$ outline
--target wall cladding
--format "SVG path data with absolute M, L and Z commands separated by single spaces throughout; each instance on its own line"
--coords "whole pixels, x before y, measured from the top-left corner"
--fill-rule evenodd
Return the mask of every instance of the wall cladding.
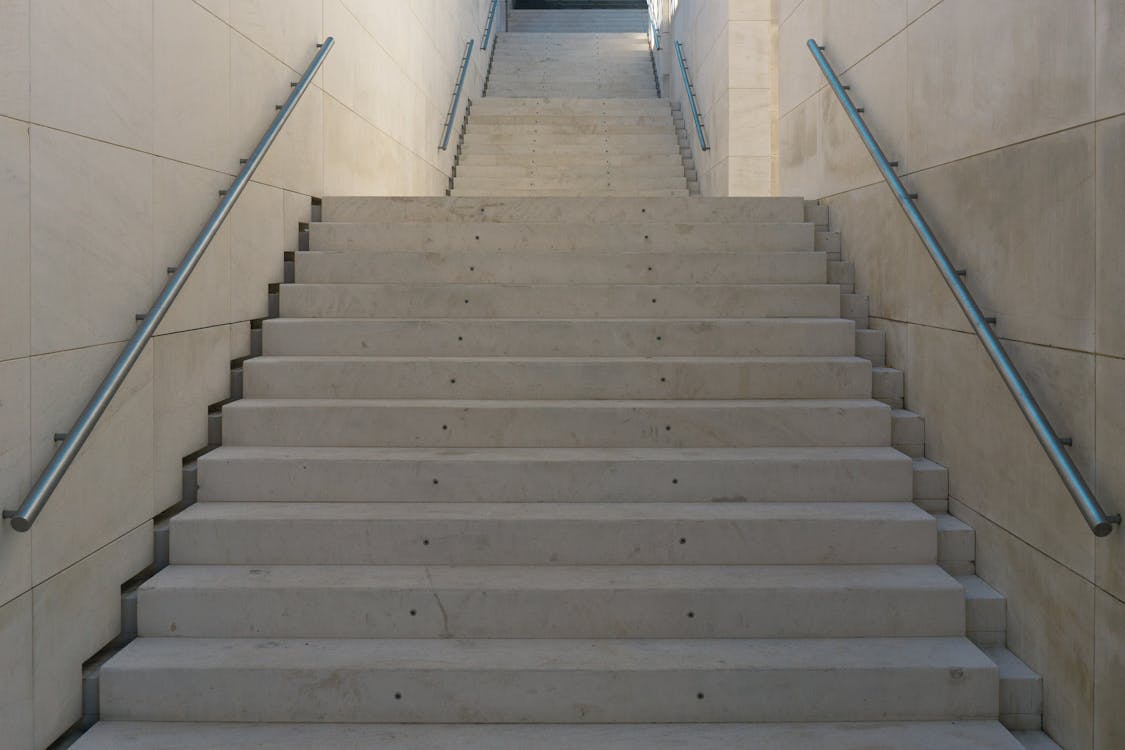
M 482 34 L 490 2 L 413 0 L 0 0 L 0 270 L 0 507 L 15 508 L 54 449 L 52 433 L 66 431 L 166 278 L 166 267 L 178 261 L 267 125 L 324 36 L 335 36 L 337 45 L 147 350 L 31 533 L 0 527 L 0 713 L 5 749 L 44 748 L 79 717 L 80 665 L 118 631 L 119 586 L 152 560 L 151 518 L 180 500 L 180 457 L 206 444 L 206 406 L 228 396 L 230 359 L 249 354 L 249 320 L 267 315 L 267 285 L 282 281 L 284 250 L 295 250 L 298 222 L 309 220 L 310 197 L 331 194 L 441 195 L 447 186 L 453 155 L 436 149 L 465 40 Z M 487 59 L 475 54 L 465 86 L 470 97 L 480 92 Z
M 926 415 L 928 454 L 950 468 L 951 509 L 978 530 L 978 574 L 1009 596 L 1009 648 L 1045 677 L 1045 729 L 1067 750 L 1125 746 L 1125 718 L 1119 710 L 1124 634 L 1112 625 L 1125 619 L 1125 533 L 1093 539 L 892 197 L 804 46 L 815 37 L 844 79 L 889 158 L 899 160 L 906 184 L 921 194 L 920 205 L 987 314 L 999 316 L 998 332 L 1058 430 L 1074 437 L 1073 457 L 1111 513 L 1125 509 L 1125 476 L 1119 459 L 1125 440 L 1125 408 L 1119 394 L 1125 382 L 1125 324 L 1121 205 L 1125 205 L 1125 100 L 1116 40 L 1125 34 L 1125 5 L 1109 0 L 782 0 L 779 4 L 779 148 L 781 193 L 824 199 L 856 270 L 857 292 L 870 296 L 872 326 L 886 330 L 889 363 L 905 371 L 907 407 Z

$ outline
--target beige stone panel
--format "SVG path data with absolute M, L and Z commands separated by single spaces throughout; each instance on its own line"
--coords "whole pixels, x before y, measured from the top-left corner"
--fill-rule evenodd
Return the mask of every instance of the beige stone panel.
M 280 283 L 283 279 L 284 242 L 283 238 L 284 216 L 283 193 L 282 189 L 251 182 L 246 188 L 231 214 L 231 245 L 230 268 L 231 291 L 230 308 L 232 322 L 265 317 L 268 312 L 268 286 L 272 283 Z
M 153 156 L 57 131 L 31 126 L 31 351 L 36 354 L 127 339 L 135 331 L 135 314 L 146 311 L 154 297 L 151 274 L 153 225 L 152 202 Z
M 729 20 L 734 21 L 740 20 L 769 21 L 774 20 L 771 7 L 773 3 L 772 0 L 729 0 Z
M 149 0 L 107 0 L 93 4 L 87 0 L 37 0 L 31 3 L 30 30 L 30 109 L 32 120 L 41 124 L 150 152 L 153 146 L 153 3 Z
M 1093 397 L 1097 408 L 1096 425 L 1096 438 L 1095 477 L 1088 477 L 1095 494 L 1108 514 L 1125 513 L 1125 463 L 1122 459 L 1122 447 L 1125 443 L 1125 400 L 1121 396 L 1125 383 L 1125 359 L 1097 356 L 1096 360 L 1095 391 Z M 1096 561 L 1095 580 L 1097 585 L 1119 599 L 1125 599 L 1125 536 L 1120 525 L 1108 536 L 1095 542 Z
M 1125 747 L 1125 712 L 1121 711 L 1122 699 L 1125 694 L 1125 603 L 1101 591 L 1097 591 L 1095 612 L 1094 729 L 1094 747 L 1100 750 Z
M 907 100 L 909 119 L 908 140 L 914 168 L 930 166 L 1070 127 L 1093 119 L 1094 91 L 1090 73 L 1094 66 L 1092 37 L 1094 0 L 994 0 L 984 3 L 973 0 L 945 0 L 910 26 L 907 32 L 909 83 L 901 95 Z
M 950 468 L 950 494 L 1086 578 L 1093 578 L 1094 537 L 980 344 L 974 335 L 923 326 L 911 326 L 910 360 L 905 365 L 907 406 L 926 418 L 926 455 Z M 1090 398 L 1094 376 L 1092 355 L 1004 341 L 1005 347 L 1059 435 L 1072 436 L 1075 444 L 1072 454 L 1080 471 L 1091 478 L 1094 408 Z
M 801 104 L 779 119 L 779 149 L 778 162 L 780 173 L 780 194 L 785 195 L 817 196 L 822 162 L 819 155 L 820 102 L 814 97 Z
M 37 746 L 34 741 L 33 726 L 33 638 L 32 593 L 28 592 L 0 607 L 0 676 L 0 719 L 5 745 L 10 750 L 34 750 Z
M 358 194 L 353 168 L 363 168 L 354 157 L 357 153 L 356 134 L 359 118 L 350 110 L 331 97 L 325 97 L 324 106 L 324 143 L 325 195 L 349 195 Z
M 220 201 L 218 191 L 229 187 L 230 176 L 159 157 L 154 162 L 153 191 L 154 225 L 151 294 L 153 301 L 170 278 L 167 268 L 179 266 Z M 158 329 L 158 334 L 227 323 L 230 318 L 230 232 L 229 219 L 217 233 Z
M 696 159 L 696 163 L 709 170 L 713 165 L 726 159 L 730 154 L 731 140 L 732 136 L 731 127 L 732 112 L 731 107 L 731 99 L 732 91 L 725 90 L 703 115 L 704 132 L 710 148 L 707 152 L 700 152 L 698 139 L 690 113 L 686 114 L 685 123 Z
M 238 172 L 238 155 L 230 138 L 230 29 L 224 22 L 191 0 L 161 0 L 154 4 L 153 28 L 155 53 L 154 94 L 155 152 L 180 161 L 230 173 Z
M 403 61 L 409 59 L 412 48 L 420 48 L 427 44 L 420 23 L 415 15 L 417 3 L 390 3 L 377 0 L 340 0 L 346 9 L 387 53 L 392 59 Z M 436 6 L 431 6 L 431 10 L 437 10 Z M 336 33 L 334 29 L 326 33 Z
M 968 269 L 967 284 L 983 309 L 1000 317 L 996 332 L 1012 339 L 1093 351 L 1095 307 L 1091 291 L 1095 286 L 1094 224 L 1095 188 L 1094 126 L 1086 126 L 1019 144 L 909 177 L 907 184 L 920 193 L 919 205 L 956 266 Z M 921 323 L 935 320 L 912 316 Z M 1114 314 L 1120 321 L 1120 306 Z
M 30 486 L 30 368 L 28 358 L 0 362 L 0 508 L 14 510 L 20 506 Z M 5 521 L 0 528 L 0 604 L 7 602 L 28 589 L 31 584 L 30 534 L 14 531 Z
M 770 92 L 768 88 L 762 89 L 730 89 L 729 94 L 729 152 L 731 156 L 767 157 L 771 155 L 770 106 Z
M 281 105 L 290 94 L 290 84 L 298 79 L 298 74 L 240 34 L 231 34 L 231 118 L 232 136 L 239 158 L 248 157 L 276 115 L 276 106 Z M 319 196 L 323 178 L 322 153 L 322 106 L 323 94 L 318 87 L 312 86 L 306 92 L 255 174 L 257 181 Z M 300 66 L 302 71 L 308 62 L 307 58 Z
M 182 457 L 207 446 L 207 406 L 230 397 L 230 333 L 226 325 L 156 337 L 154 346 L 155 483 L 153 515 L 159 514 L 182 499 Z
M 732 156 L 728 159 L 729 167 L 729 189 L 727 194 L 731 196 L 767 196 L 771 194 L 771 177 L 772 161 L 770 157 Z
M 903 0 L 824 0 L 824 40 L 819 42 L 826 46 L 825 54 L 837 72 L 845 71 L 899 33 L 907 25 L 907 9 Z
M 1125 234 L 1125 161 L 1125 115 L 1100 122 L 1095 125 L 1096 138 L 1095 175 L 1094 193 L 1096 197 L 1096 265 L 1094 297 L 1096 305 L 1096 352 L 1120 357 L 1125 356 L 1125 256 L 1121 239 Z
M 1114 116 L 1125 112 L 1125 48 L 1121 43 L 1125 35 L 1125 4 L 1117 0 L 1098 0 L 1095 4 L 1095 88 L 1096 94 L 1095 113 L 1098 118 Z
M 853 102 L 866 111 L 862 115 L 890 160 L 900 160 L 900 172 L 910 171 L 910 161 L 906 158 L 905 137 L 907 125 L 906 106 L 901 93 L 907 81 L 906 62 L 906 38 L 898 36 L 884 44 L 879 50 L 854 65 L 846 76 Z M 816 195 L 829 195 L 883 180 L 881 175 L 840 102 L 830 90 L 825 89 L 818 96 L 821 111 L 820 150 L 823 159 L 822 176 Z
M 29 118 L 29 0 L 0 0 L 0 115 L 25 120 Z
M 729 158 L 713 165 L 706 173 L 700 173 L 700 191 L 702 195 L 721 197 L 727 196 L 729 191 Z
M 229 23 L 230 17 L 230 6 L 231 0 L 192 0 L 196 3 L 225 22 Z
M 784 115 L 811 96 L 825 85 L 823 75 L 806 46 L 807 39 L 812 38 L 822 45 L 825 28 L 823 24 L 824 0 L 803 0 L 800 4 L 780 27 L 778 41 L 778 64 L 780 73 L 779 88 L 779 112 Z
M 730 85 L 735 88 L 746 88 L 769 89 L 771 82 L 771 24 L 768 20 L 736 21 L 731 20 L 728 27 L 729 60 L 730 70 Z
M 152 517 L 154 441 L 153 418 L 153 361 L 151 344 L 143 353 L 32 528 L 32 583 L 39 583 Z M 70 431 L 73 423 L 120 351 L 120 345 L 114 344 L 35 357 L 31 360 L 31 439 L 33 476 L 37 476 L 54 452 L 53 433 Z
M 82 715 L 82 664 L 120 632 L 121 597 L 120 585 L 152 563 L 152 522 L 148 521 L 104 546 L 36 587 L 33 592 L 34 640 L 34 707 L 36 747 L 46 747 Z
M 315 45 L 322 41 L 322 3 L 305 0 L 230 0 L 230 22 L 232 27 L 259 46 L 295 70 L 303 70 L 315 52 Z
M 308 223 L 311 219 L 311 211 L 312 207 L 310 196 L 290 191 L 284 191 L 283 202 L 283 216 L 284 222 L 282 235 L 284 251 L 297 251 L 299 244 L 299 225 L 303 222 Z
M 28 126 L 24 123 L 0 116 L 0 224 L 4 229 L 4 239 L 0 246 L 0 296 L 4 312 L 0 317 L 0 361 L 29 354 L 30 303 L 29 299 L 30 281 L 30 144 Z
M 1061 746 L 1080 750 L 1090 748 L 1094 692 L 1094 667 L 1095 589 L 1088 581 L 1042 552 L 951 498 L 950 511 L 976 530 L 976 563 L 978 575 L 1007 598 L 1007 647 L 1044 678 L 1044 728 Z M 951 480 L 958 470 L 952 469 Z M 930 422 L 927 417 L 927 437 Z

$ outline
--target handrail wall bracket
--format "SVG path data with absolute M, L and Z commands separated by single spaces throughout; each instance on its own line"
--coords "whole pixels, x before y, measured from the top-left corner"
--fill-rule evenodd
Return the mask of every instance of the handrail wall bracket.
M 823 52 L 824 48 L 809 38 L 807 46 L 891 190 L 953 294 L 986 351 L 1093 533 L 1100 538 L 1111 533 L 1115 524 L 1121 524 L 1121 514 L 1107 515 L 1064 448 L 1065 443 L 1053 428 L 1017 369 L 1010 359 L 990 325 L 996 319 L 984 315 L 962 279 L 965 271 L 953 265 L 917 206 L 917 194 L 907 190 L 864 121 L 848 93 L 849 87 L 842 84 Z
M 137 316 L 140 324 L 58 448 L 17 511 L 3 511 L 2 515 L 16 531 L 27 531 L 35 521 L 123 383 L 222 225 L 322 65 L 335 43 L 333 36 L 323 42 L 299 81 L 293 85 L 285 103 L 276 107 L 277 114 L 227 191 L 220 191 L 221 200 L 181 262 L 175 269 L 156 300 L 146 314 Z

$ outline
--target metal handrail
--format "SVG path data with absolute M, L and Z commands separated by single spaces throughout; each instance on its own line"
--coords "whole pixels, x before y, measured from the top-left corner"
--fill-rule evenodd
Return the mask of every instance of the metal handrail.
M 952 264 L 916 205 L 917 194 L 908 192 L 893 168 L 898 162 L 890 162 L 860 116 L 862 110 L 856 107 L 817 43 L 811 38 L 806 44 L 901 207 L 917 233 L 981 342 L 1092 531 L 1099 538 L 1111 533 L 1114 524 L 1121 524 L 1121 514 L 1107 515 L 1093 494 L 1064 448 L 1070 440 L 1058 436 L 990 326 L 994 319 L 986 318 L 961 278 L 961 273 Z
M 228 190 L 223 192 L 219 204 L 153 304 L 73 426 L 17 511 L 3 511 L 2 517 L 10 520 L 12 528 L 18 531 L 26 531 L 31 527 L 88 438 L 165 316 L 268 151 L 335 43 L 333 38 L 328 36 L 298 82 L 294 84 L 286 102 L 280 106 L 272 122 Z
M 649 18 L 649 32 L 650 48 L 655 51 L 661 50 L 661 32 L 659 27 L 650 15 Z
M 461 62 L 457 82 L 452 96 L 450 108 L 447 114 L 442 140 L 439 146 L 440 150 L 447 150 L 453 126 L 456 112 L 460 99 L 469 61 L 475 40 L 469 39 L 466 45 L 466 50 Z
M 482 50 L 487 50 L 490 38 L 497 6 L 498 0 L 492 0 L 487 20 L 486 28 L 481 47 Z
M 676 40 L 674 44 L 682 74 L 684 83 L 693 117 L 701 150 L 706 151 L 710 149 L 705 137 L 701 120 L 698 110 L 694 88 L 690 80 L 687 67 L 682 50 L 683 45 L 680 41 Z

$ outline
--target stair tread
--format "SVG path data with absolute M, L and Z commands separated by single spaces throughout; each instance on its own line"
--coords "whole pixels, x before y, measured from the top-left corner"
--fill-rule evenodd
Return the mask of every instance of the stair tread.
M 318 591 L 339 590 L 424 590 L 477 591 L 500 588 L 548 591 L 637 589 L 654 590 L 838 590 L 900 589 L 942 591 L 957 590 L 957 582 L 936 565 L 903 565 L 794 565 L 684 566 L 658 565 L 552 566 L 280 565 L 171 565 L 141 586 L 143 592 L 206 589 L 271 590 L 312 588 Z
M 263 669 L 356 670 L 363 669 L 456 671 L 460 670 L 570 672 L 581 669 L 595 672 L 638 671 L 810 670 L 820 672 L 848 669 L 945 669 L 950 667 L 994 672 L 997 666 L 982 652 L 964 637 L 781 639 L 353 639 L 151 638 L 137 638 L 102 667 L 103 674 L 136 670 L 202 670 Z
M 785 750 L 828 748 L 835 750 L 946 750 L 953 747 L 986 750 L 1022 750 L 1021 746 L 997 721 L 855 723 L 579 725 L 557 724 L 542 725 L 420 724 L 274 724 L 159 722 L 102 722 L 96 725 L 72 746 L 73 750 L 249 750 L 268 747 L 277 750 L 419 750 L 528 750 L 573 750 L 584 747 L 593 750 L 721 750 L 758 747 Z
M 797 520 L 923 522 L 932 520 L 931 515 L 909 502 L 847 502 L 833 503 L 811 502 L 718 502 L 702 503 L 680 502 L 639 503 L 552 502 L 500 503 L 477 502 L 226 502 L 198 502 L 173 518 L 173 526 L 187 522 L 236 520 L 381 520 L 398 519 L 463 520 L 587 520 L 591 521 L 668 520 Z

